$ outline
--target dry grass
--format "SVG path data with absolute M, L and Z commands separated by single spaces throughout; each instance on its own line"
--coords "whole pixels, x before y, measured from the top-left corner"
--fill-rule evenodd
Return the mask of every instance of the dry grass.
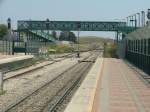
M 85 44 L 94 43 L 101 43 L 108 42 L 112 43 L 114 41 L 111 39 L 105 38 L 93 36 L 87 36 L 83 37 L 79 37 L 81 38 L 79 39 L 81 44 Z

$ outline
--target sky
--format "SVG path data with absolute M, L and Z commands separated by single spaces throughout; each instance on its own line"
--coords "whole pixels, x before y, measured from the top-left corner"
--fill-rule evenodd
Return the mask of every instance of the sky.
M 17 20 L 46 20 L 47 17 L 51 20 L 74 21 L 115 21 L 124 19 L 128 16 L 141 11 L 143 10 L 146 11 L 149 7 L 150 9 L 150 0 L 0 0 L 0 23 L 6 23 L 7 18 L 10 17 L 12 20 L 13 27 L 16 28 Z M 113 37 L 115 33 L 109 32 L 80 32 L 81 35 L 91 35 L 109 37 Z

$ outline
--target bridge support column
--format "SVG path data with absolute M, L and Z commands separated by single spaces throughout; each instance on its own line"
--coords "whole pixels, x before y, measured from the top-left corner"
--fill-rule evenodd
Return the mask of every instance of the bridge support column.
M 115 36 L 116 40 L 115 40 L 117 44 L 119 40 L 119 32 L 117 30 L 116 34 L 116 38 Z

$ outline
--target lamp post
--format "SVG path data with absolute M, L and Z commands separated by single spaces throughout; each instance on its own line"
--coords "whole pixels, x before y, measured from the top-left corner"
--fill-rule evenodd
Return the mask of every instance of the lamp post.
M 130 26 L 128 27 L 132 26 L 131 22 L 130 24 L 131 16 L 128 16 L 127 19 L 127 26 Z
M 49 29 L 50 21 L 47 17 L 46 22 L 47 35 L 49 35 Z M 46 40 L 45 42 L 45 47 L 46 45 Z
M 47 32 L 49 35 L 49 25 L 50 21 L 47 17 L 46 22 L 46 26 Z
M 135 17 L 134 21 L 135 19 L 135 28 L 137 28 L 137 17 L 135 13 L 134 17 Z
M 129 22 L 128 24 L 129 20 L 129 17 L 127 17 L 127 26 L 129 26 Z
M 10 55 L 10 39 L 11 39 L 11 19 L 10 18 L 7 19 L 7 24 L 8 24 L 8 49 L 9 51 L 8 51 L 8 54 Z M 6 44 L 6 52 L 7 52 L 7 44 Z M 7 43 L 7 42 L 6 42 Z
M 134 16 L 132 14 L 130 22 L 131 20 L 132 24 L 132 27 L 134 27 Z
M 133 20 L 129 20 L 133 23 L 134 21 L 135 25 L 135 30 L 137 27 L 137 22 L 136 21 L 138 20 L 131 19 Z
M 77 57 L 79 58 L 80 57 L 79 46 L 79 36 L 80 30 L 78 28 L 78 50 Z
M 8 29 L 11 29 L 11 19 L 9 17 L 7 20 L 8 25 Z
M 127 17 L 128 25 L 129 27 L 130 25 L 130 16 Z
M 137 18 L 136 18 L 136 14 L 132 16 L 131 15 L 132 19 L 129 21 L 132 22 L 132 27 L 134 26 L 135 27 L 135 29 L 137 28 Z M 135 22 L 133 23 L 133 22 Z M 134 18 L 135 17 L 135 18 Z M 133 25 L 134 24 L 134 25 Z
M 149 25 L 150 23 L 150 9 L 148 9 L 147 14 L 147 20 L 148 18 L 147 25 Z
M 132 16 L 129 16 L 129 26 L 132 27 L 133 26 L 133 22 L 131 22 L 132 18 Z
M 141 17 L 142 27 L 146 26 L 145 25 L 145 12 L 143 11 L 141 11 Z
M 140 17 L 140 13 L 137 13 L 138 17 L 138 23 L 139 21 L 138 25 L 139 24 L 138 26 L 140 27 L 140 21 L 141 21 Z
M 81 25 L 80 22 L 77 22 L 78 34 L 78 39 L 77 40 L 78 44 L 77 51 L 78 49 L 77 53 L 77 57 L 80 58 L 80 57 L 79 44 L 79 37 Z

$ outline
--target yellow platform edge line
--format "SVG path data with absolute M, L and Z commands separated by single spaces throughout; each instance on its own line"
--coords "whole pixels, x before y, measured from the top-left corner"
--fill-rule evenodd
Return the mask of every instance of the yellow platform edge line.
M 92 112 L 94 104 L 95 97 L 96 95 L 96 91 L 101 77 L 104 65 L 104 58 L 99 59 L 101 60 L 100 67 L 99 66 L 100 69 L 97 75 L 96 82 L 96 88 L 92 90 L 91 91 L 90 96 L 90 100 L 88 106 L 89 104 L 87 112 Z

